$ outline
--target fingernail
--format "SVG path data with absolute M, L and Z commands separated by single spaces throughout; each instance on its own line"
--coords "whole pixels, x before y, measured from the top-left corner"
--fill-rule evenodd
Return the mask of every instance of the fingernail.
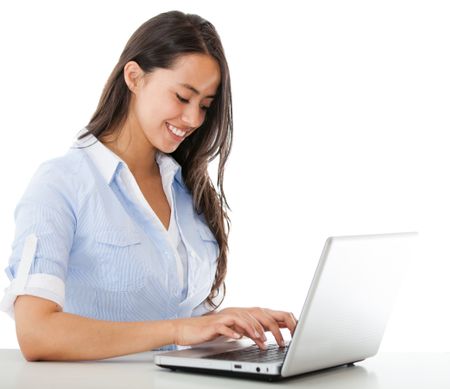
M 285 347 L 285 343 L 283 339 L 281 342 L 282 347 Z
M 260 338 L 260 334 L 259 333 L 255 331 L 255 336 L 256 338 Z

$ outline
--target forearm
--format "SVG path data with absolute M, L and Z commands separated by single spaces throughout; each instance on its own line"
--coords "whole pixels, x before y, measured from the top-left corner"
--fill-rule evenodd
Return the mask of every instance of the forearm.
M 29 360 L 89 360 L 106 358 L 151 350 L 174 342 L 174 320 L 169 320 L 134 322 L 116 322 L 91 319 L 63 312 L 53 312 L 40 321 L 39 328 L 31 329 L 25 338 L 32 342 L 27 348 Z

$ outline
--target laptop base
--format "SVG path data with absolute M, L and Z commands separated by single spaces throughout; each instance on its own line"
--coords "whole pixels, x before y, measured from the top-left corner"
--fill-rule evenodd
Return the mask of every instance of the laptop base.
M 227 376 L 233 378 L 244 378 L 254 380 L 274 382 L 287 379 L 299 377 L 312 375 L 326 371 L 346 367 L 350 368 L 354 366 L 355 363 L 363 361 L 361 360 L 336 366 L 326 368 L 305 373 L 288 377 L 284 377 L 280 374 L 276 375 L 261 374 L 233 371 L 210 369 L 190 367 L 178 366 L 175 367 L 173 366 L 158 364 L 161 367 L 170 369 L 171 371 L 175 371 L 197 373 L 203 373 L 211 375 Z
M 212 369 L 198 368 L 179 366 L 176 367 L 164 365 L 157 365 L 164 368 L 168 368 L 172 371 L 188 372 L 197 373 L 203 373 L 211 375 L 217 375 L 230 377 L 245 378 L 254 380 L 271 381 L 278 381 L 283 378 L 281 375 L 272 375 L 262 374 L 250 373 L 235 371 L 220 370 Z

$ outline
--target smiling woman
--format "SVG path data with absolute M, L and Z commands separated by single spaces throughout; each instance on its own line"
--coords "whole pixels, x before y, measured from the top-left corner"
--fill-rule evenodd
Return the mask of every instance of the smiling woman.
M 229 71 L 220 39 L 213 25 L 199 16 L 174 11 L 161 14 L 147 21 L 132 35 L 105 86 L 96 111 L 71 148 L 64 156 L 42 163 L 16 208 L 16 234 L 7 273 L 11 283 L 0 307 L 15 317 L 18 340 L 24 356 L 29 360 L 72 360 L 105 358 L 158 348 L 169 349 L 206 342 L 222 335 L 232 337 L 249 336 L 264 349 L 264 331 L 271 330 L 279 344 L 283 345 L 280 328 L 287 327 L 293 332 L 296 322 L 291 313 L 259 308 L 232 308 L 216 311 L 225 294 L 229 226 L 228 207 L 223 190 L 223 176 L 232 141 L 232 110 Z M 220 156 L 216 191 L 208 173 L 208 162 Z
M 201 54 L 187 54 L 177 59 L 170 69 L 157 69 L 146 75 L 135 61 L 131 61 L 126 64 L 124 70 L 124 76 L 128 87 L 132 92 L 130 106 L 134 115 L 127 118 L 128 122 L 124 124 L 132 131 L 138 128 L 153 146 L 166 153 L 173 153 L 182 141 L 189 136 L 203 124 L 207 111 L 213 100 L 214 94 L 220 83 L 220 69 L 216 60 L 209 55 Z M 177 81 L 178 80 L 190 80 L 196 87 Z M 199 92 L 198 88 L 205 92 Z

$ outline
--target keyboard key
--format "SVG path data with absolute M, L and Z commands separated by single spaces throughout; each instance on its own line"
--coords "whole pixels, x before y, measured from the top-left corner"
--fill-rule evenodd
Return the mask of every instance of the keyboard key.
M 282 362 L 288 350 L 289 342 L 286 342 L 286 347 L 280 348 L 277 343 L 267 343 L 267 350 L 260 350 L 256 344 L 243 349 L 225 352 L 207 356 L 202 357 L 206 359 L 227 360 L 245 361 L 252 362 L 274 362 L 278 361 Z

